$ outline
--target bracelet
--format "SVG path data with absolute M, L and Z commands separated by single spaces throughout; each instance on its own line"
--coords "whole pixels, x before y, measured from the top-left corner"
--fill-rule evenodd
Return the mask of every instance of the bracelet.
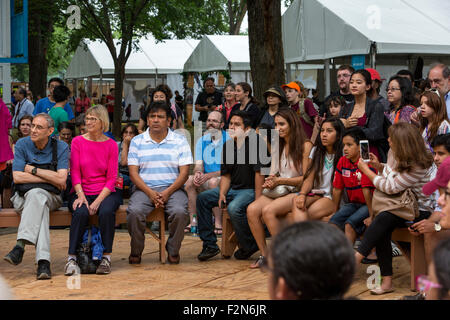
M 76 195 L 78 195 L 78 194 L 83 192 L 83 190 L 79 190 L 81 191 L 76 192 Z
M 299 193 L 299 195 L 303 195 L 306 196 L 306 193 Z

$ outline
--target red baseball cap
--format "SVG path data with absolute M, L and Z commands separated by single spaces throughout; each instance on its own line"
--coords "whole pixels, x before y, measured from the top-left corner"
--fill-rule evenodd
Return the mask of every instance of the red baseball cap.
M 379 72 L 377 70 L 370 68 L 366 68 L 366 70 L 370 73 L 371 77 L 371 80 L 377 80 L 381 82 L 382 81 L 387 79 L 381 79 Z
M 449 157 L 443 161 L 440 166 L 434 179 L 424 185 L 422 189 L 423 193 L 428 196 L 432 194 L 434 192 L 439 188 L 446 188 L 447 185 L 450 180 L 450 157 Z

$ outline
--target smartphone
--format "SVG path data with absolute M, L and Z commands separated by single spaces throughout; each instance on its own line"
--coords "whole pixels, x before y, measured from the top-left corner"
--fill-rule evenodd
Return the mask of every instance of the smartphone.
M 367 140 L 361 140 L 360 143 L 360 155 L 361 159 L 365 162 L 369 162 L 370 161 L 369 152 L 369 141 Z
M 311 192 L 312 193 L 315 195 L 324 195 L 326 192 L 324 190 L 316 189 L 312 189 Z
M 407 227 L 412 229 L 412 230 L 417 232 L 417 230 L 411 227 L 414 223 L 414 221 L 405 221 L 405 223 Z

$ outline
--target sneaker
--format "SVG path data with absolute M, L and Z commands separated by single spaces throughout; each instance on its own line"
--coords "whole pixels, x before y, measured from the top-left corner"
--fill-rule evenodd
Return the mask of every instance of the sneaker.
M 248 251 L 242 248 L 240 248 L 234 253 L 234 257 L 239 260 L 246 260 L 248 259 L 255 253 L 260 249 L 257 248 L 253 250 L 249 251 Z
M 37 276 L 37 280 L 42 280 L 51 279 L 51 273 L 50 266 L 50 262 L 46 260 L 40 260 L 38 261 Z
M 109 274 L 111 271 L 111 262 L 107 259 L 103 257 L 101 261 L 101 262 L 97 268 L 96 273 L 97 274 Z
M 202 252 L 197 256 L 198 260 L 203 261 L 205 261 L 215 256 L 220 253 L 220 249 L 219 248 L 207 247 L 205 248 L 203 248 Z
M 74 259 L 70 259 L 66 264 L 64 269 L 64 273 L 66 276 L 70 276 L 74 274 L 80 274 L 80 268 L 79 268 L 77 263 Z
M 21 247 L 17 245 L 4 257 L 4 261 L 5 260 L 14 265 L 16 265 L 21 264 L 24 253 L 24 249 Z
M 391 242 L 392 250 L 392 257 L 402 256 L 402 252 L 401 251 L 394 242 Z

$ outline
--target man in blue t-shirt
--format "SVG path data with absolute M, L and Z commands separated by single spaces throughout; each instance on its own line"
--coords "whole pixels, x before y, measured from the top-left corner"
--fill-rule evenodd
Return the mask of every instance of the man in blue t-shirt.
M 223 130 L 224 124 L 222 112 L 216 111 L 212 111 L 208 116 L 206 123 L 206 130 L 204 136 L 197 141 L 195 149 L 195 166 L 193 171 L 194 175 L 191 175 L 186 183 L 185 188 L 188 195 L 188 207 L 192 226 L 193 215 L 196 213 L 196 202 L 198 194 L 206 190 L 213 189 L 219 186 L 220 179 L 221 159 L 221 155 L 223 144 L 231 137 Z M 215 234 L 221 234 L 222 226 L 221 210 L 216 206 L 213 210 L 215 221 Z
M 59 86 L 64 84 L 63 80 L 59 78 L 53 78 L 49 80 L 48 85 L 49 90 L 50 94 L 48 97 L 40 99 L 36 104 L 36 105 L 33 112 L 33 116 L 38 114 L 41 113 L 46 113 L 48 114 L 49 112 L 53 107 L 56 103 L 53 98 L 53 91 L 55 87 Z M 74 115 L 69 103 L 66 103 L 65 107 L 64 105 L 64 110 L 67 112 L 69 121 L 73 119 L 74 119 Z

